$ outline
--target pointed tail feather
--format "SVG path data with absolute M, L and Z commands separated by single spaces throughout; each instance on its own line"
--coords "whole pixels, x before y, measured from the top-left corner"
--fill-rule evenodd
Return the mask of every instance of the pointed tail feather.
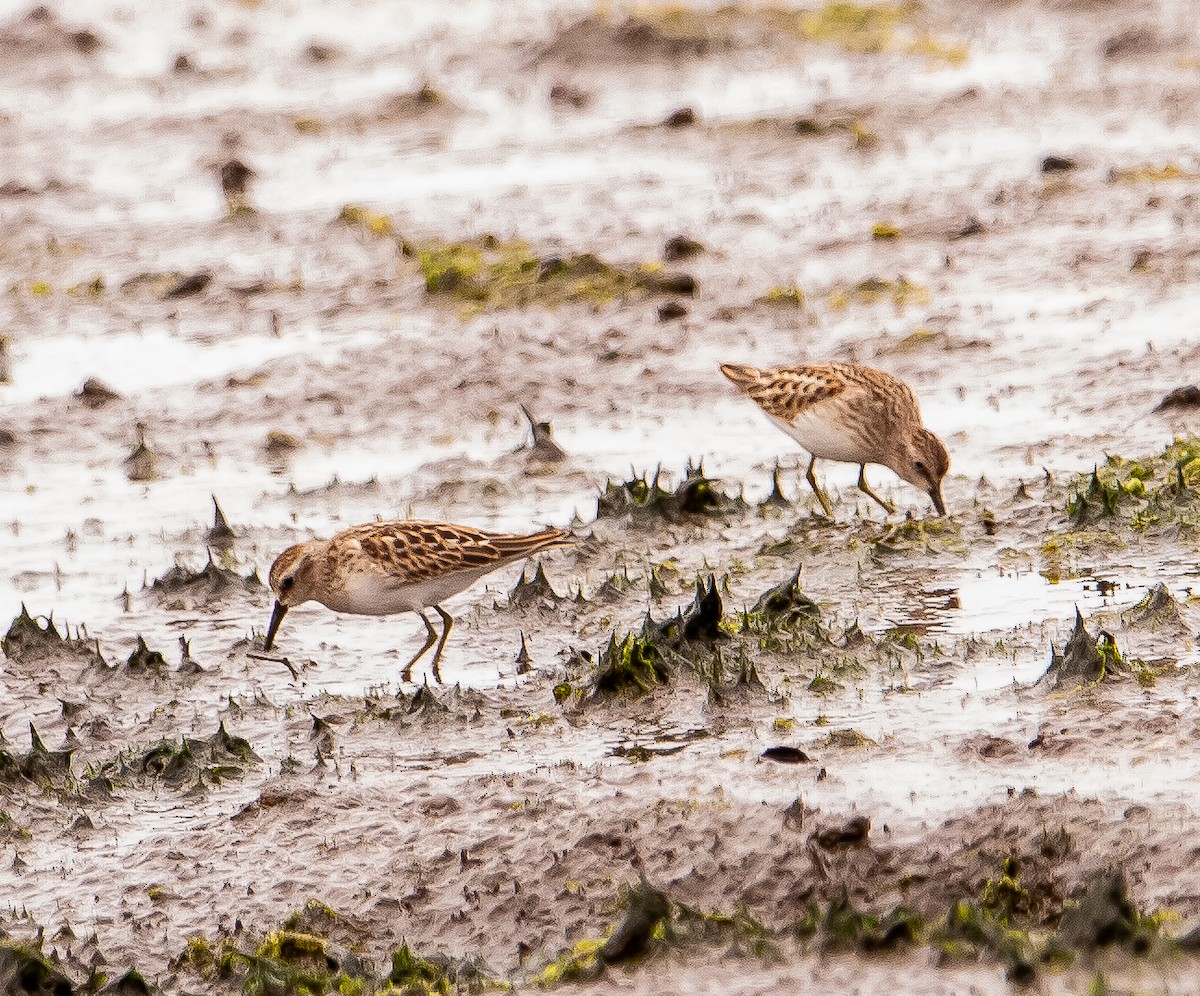
M 730 380 L 742 389 L 747 390 L 760 379 L 760 371 L 756 368 L 746 365 L 725 363 L 720 365 L 721 372 Z
M 555 528 L 548 528 L 536 533 L 522 536 L 514 535 L 493 538 L 491 542 L 506 557 L 525 557 L 544 550 L 572 545 L 577 541 L 568 531 Z

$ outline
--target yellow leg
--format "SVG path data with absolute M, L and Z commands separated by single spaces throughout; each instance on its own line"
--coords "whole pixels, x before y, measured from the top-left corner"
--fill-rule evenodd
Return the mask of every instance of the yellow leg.
M 814 471 L 816 458 L 814 455 L 810 460 L 806 476 L 807 480 L 820 503 L 827 517 L 833 519 L 833 514 L 832 509 L 828 499 L 819 486 Z
M 858 480 L 858 488 L 873 499 L 890 514 L 894 513 L 895 509 L 894 505 L 878 496 L 870 487 L 867 482 L 865 476 L 865 464 L 860 466 L 860 474 Z
M 442 634 L 433 658 L 432 667 L 435 678 L 439 683 L 441 681 L 439 665 L 441 660 L 446 642 L 453 625 L 453 618 L 439 606 L 434 605 L 435 610 L 441 617 L 444 624 Z
M 402 672 L 402 679 L 410 682 L 413 667 L 437 640 L 437 632 L 422 611 L 417 613 L 427 628 L 427 640 L 404 668 Z M 435 656 L 435 670 L 437 662 Z

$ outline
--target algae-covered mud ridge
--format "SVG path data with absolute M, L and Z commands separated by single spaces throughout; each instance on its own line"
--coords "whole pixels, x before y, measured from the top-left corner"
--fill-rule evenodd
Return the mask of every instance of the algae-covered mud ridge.
M 551 0 L 355 6 L 352 18 L 310 2 L 127 7 L 65 2 L 0 11 L 0 140 L 0 703 L 0 990 L 43 993 L 720 992 L 1191 992 L 1200 912 L 1194 885 L 1200 453 L 1194 250 L 1200 171 L 1185 109 L 1200 99 L 1200 34 L 1187 2 L 598 5 Z M 401 671 L 426 635 L 414 616 L 368 618 L 297 605 L 269 654 L 261 649 L 273 599 L 263 579 L 283 548 L 357 524 L 411 516 L 519 533 L 569 526 L 576 543 L 496 572 L 446 603 L 457 621 L 439 670 Z M 905 380 L 952 457 L 942 518 L 923 493 L 872 467 L 870 485 L 899 509 L 890 517 L 856 487 L 857 467 L 819 462 L 834 516 L 824 516 L 804 477 L 808 459 L 718 372 L 719 363 L 771 366 L 829 360 L 870 364 Z

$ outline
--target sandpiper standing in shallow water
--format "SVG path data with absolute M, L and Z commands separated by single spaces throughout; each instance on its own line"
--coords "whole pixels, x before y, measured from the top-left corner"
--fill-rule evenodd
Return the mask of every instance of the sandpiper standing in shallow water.
M 552 527 L 530 535 L 493 533 L 466 526 L 431 521 L 407 520 L 364 524 L 347 529 L 326 540 L 315 540 L 291 546 L 280 554 L 270 569 L 269 582 L 276 599 L 263 646 L 269 652 L 281 623 L 290 607 L 314 600 L 337 612 L 373 615 L 413 612 L 419 615 L 427 628 L 427 641 L 403 669 L 404 680 L 410 680 L 412 668 L 439 637 L 423 610 L 432 606 L 445 623 L 432 662 L 435 677 L 454 619 L 439 605 L 493 570 L 544 550 L 572 544 L 570 533 Z
M 938 514 L 946 514 L 941 486 L 949 467 L 949 456 L 941 440 L 923 426 L 917 401 L 909 386 L 885 372 L 861 365 L 831 362 L 762 369 L 736 364 L 721 364 L 720 371 L 761 407 L 771 420 L 809 452 L 811 457 L 806 477 L 828 517 L 833 517 L 829 501 L 819 486 L 813 469 L 817 458 L 859 464 L 858 487 L 888 512 L 895 512 L 894 506 L 877 495 L 865 480 L 865 464 L 881 464 L 929 495 Z

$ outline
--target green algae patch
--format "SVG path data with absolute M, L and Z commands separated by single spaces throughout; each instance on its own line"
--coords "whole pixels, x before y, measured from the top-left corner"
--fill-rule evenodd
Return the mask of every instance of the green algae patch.
M 815 13 L 800 15 L 799 26 L 801 35 L 808 40 L 837 46 L 849 52 L 862 53 L 879 53 L 892 47 L 898 26 L 912 22 L 921 8 L 920 4 L 911 0 L 895 4 L 862 4 L 840 0 L 831 0 Z
M 849 728 L 830 731 L 820 743 L 821 747 L 843 749 L 856 749 L 866 747 L 876 746 L 876 741 L 857 730 Z
M 778 948 L 773 932 L 749 913 L 745 907 L 740 906 L 731 914 L 703 910 L 677 902 L 674 906 L 675 915 L 667 939 L 678 945 L 702 944 L 711 947 L 718 945 L 727 946 L 730 954 L 763 958 L 777 957 Z
M 727 494 L 716 487 L 717 481 L 706 476 L 702 463 L 695 466 L 689 463 L 684 471 L 684 478 L 676 488 L 671 490 L 663 486 L 663 468 L 659 466 L 652 478 L 643 473 L 624 482 L 608 481 L 597 500 L 596 519 L 628 517 L 634 524 L 658 525 L 663 521 L 673 522 L 702 517 L 721 517 L 745 510 L 748 506 L 743 497 Z
M 878 241 L 888 241 L 898 239 L 902 234 L 900 228 L 891 222 L 877 222 L 871 226 L 871 239 Z
M 829 308 L 840 311 L 852 305 L 868 306 L 890 302 L 898 315 L 909 307 L 929 305 L 932 297 L 928 288 L 914 283 L 902 276 L 894 280 L 869 277 L 852 284 L 837 283 L 830 288 L 827 299 Z
M 885 524 L 880 532 L 872 537 L 868 534 L 876 528 L 873 522 L 865 526 L 874 554 L 881 556 L 917 552 L 931 554 L 949 554 L 960 556 L 968 554 L 968 548 L 958 524 L 946 516 L 928 519 L 908 518 L 900 522 Z
M 1154 183 L 1178 181 L 1193 181 L 1200 180 L 1200 173 L 1186 170 L 1173 161 L 1160 166 L 1146 164 L 1130 167 L 1110 169 L 1109 180 L 1114 183 Z
M 396 991 L 411 996 L 446 996 L 451 992 L 451 981 L 443 967 L 414 953 L 406 942 L 401 948 L 393 953 L 391 970 L 385 981 L 383 992 Z
M 647 693 L 660 684 L 667 684 L 670 679 L 670 670 L 654 640 L 643 634 L 627 633 L 619 639 L 615 632 L 600 659 L 593 683 L 593 695 L 612 695 L 639 696 Z
M 547 965 L 538 973 L 529 980 L 531 985 L 541 988 L 551 988 L 561 983 L 577 979 L 594 970 L 597 966 L 598 953 L 605 944 L 605 938 L 581 940 L 575 943 L 571 950 Z
M 1127 545 L 1116 533 L 1106 530 L 1083 529 L 1050 534 L 1044 541 L 1039 551 L 1040 561 L 1039 573 L 1053 585 L 1063 580 L 1087 575 L 1091 570 L 1091 562 L 1096 551 L 1112 551 L 1122 549 Z
M 267 936 L 252 955 L 236 955 L 248 966 L 248 973 L 243 985 L 243 996 L 308 996 L 312 994 L 338 993 L 354 996 L 371 991 L 367 987 L 371 980 L 363 965 L 353 956 L 342 958 L 326 940 L 314 935 L 284 930 L 279 930 Z
M 378 239 L 388 238 L 394 235 L 394 224 L 390 216 L 378 213 L 359 205 L 347 204 L 342 207 L 336 220 L 340 224 L 350 228 L 359 230 L 372 237 Z
M 1095 684 L 1118 672 L 1134 670 L 1132 664 L 1127 662 L 1112 634 L 1102 630 L 1097 636 L 1087 630 L 1081 613 L 1077 607 L 1075 624 L 1072 634 L 1060 655 L 1051 645 L 1051 662 L 1042 678 L 1053 678 L 1055 687 Z
M 1107 528 L 1123 527 L 1138 532 L 1160 533 L 1169 529 L 1194 534 L 1200 527 L 1200 438 L 1176 439 L 1158 455 L 1137 459 L 1130 459 L 1115 455 L 1107 457 L 1103 465 L 1096 465 L 1090 475 L 1079 475 L 1069 487 L 1063 510 L 1074 531 L 1103 526 Z
M 805 302 L 805 295 L 803 290 L 796 285 L 771 288 L 764 294 L 756 299 L 756 303 L 781 308 L 793 308 L 799 310 L 803 309 Z
M 422 245 L 402 244 L 403 253 L 417 262 L 428 296 L 457 301 L 471 312 L 584 303 L 597 305 L 625 299 L 660 294 L 695 294 L 695 283 L 690 276 L 663 271 L 661 264 L 652 263 L 636 266 L 613 265 L 590 253 L 538 256 L 527 242 L 518 239 L 506 241 L 485 235 L 475 240 L 456 242 L 433 242 Z
M 831 902 L 823 909 L 813 903 L 795 925 L 795 931 L 798 938 L 822 951 L 849 951 L 876 952 L 889 951 L 919 943 L 924 937 L 926 929 L 924 920 L 908 907 L 900 906 L 880 916 L 857 910 L 846 896 Z

